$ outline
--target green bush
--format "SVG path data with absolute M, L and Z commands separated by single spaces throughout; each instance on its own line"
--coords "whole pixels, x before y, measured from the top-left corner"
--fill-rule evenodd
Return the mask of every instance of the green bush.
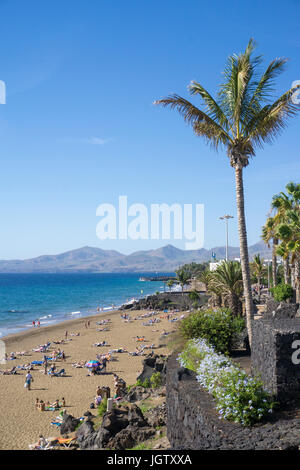
M 231 346 L 235 336 L 242 331 L 245 326 L 244 318 L 238 317 L 234 317 L 229 309 L 220 309 L 216 310 L 210 309 L 206 310 L 198 311 L 190 314 L 189 316 L 183 319 L 179 327 L 180 332 L 185 339 L 202 338 L 206 340 L 220 353 L 227 354 L 230 352 Z
M 103 415 L 107 410 L 107 399 L 105 399 L 107 398 L 103 399 L 98 407 L 98 416 L 103 416 Z
M 273 296 L 274 300 L 279 302 L 289 300 L 287 299 L 292 299 L 293 295 L 293 289 L 291 285 L 287 284 L 278 284 L 278 285 L 270 289 L 271 292 Z
M 146 378 L 143 383 L 141 380 L 142 379 L 138 379 L 136 383 L 136 386 L 140 386 L 145 388 L 149 388 L 151 387 L 151 383 L 149 378 Z
M 155 372 L 157 373 L 153 373 L 150 379 L 151 385 L 154 388 L 159 388 L 162 384 L 162 380 L 161 373 L 159 372 Z
M 192 290 L 189 294 L 189 298 L 194 302 L 197 302 L 198 301 L 200 296 L 199 295 L 197 291 L 195 289 L 193 292 Z

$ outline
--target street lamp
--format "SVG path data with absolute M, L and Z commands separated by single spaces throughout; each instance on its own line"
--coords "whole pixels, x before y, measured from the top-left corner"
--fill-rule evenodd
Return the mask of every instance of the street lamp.
M 233 216 L 226 214 L 228 215 L 225 215 L 221 217 L 219 217 L 219 219 L 227 221 L 226 222 L 226 261 L 228 261 L 228 219 L 234 218 L 233 217 Z

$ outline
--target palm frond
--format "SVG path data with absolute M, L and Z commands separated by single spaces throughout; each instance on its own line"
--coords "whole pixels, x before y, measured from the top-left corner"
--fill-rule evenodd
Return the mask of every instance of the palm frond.
M 252 141 L 255 145 L 262 146 L 262 142 L 273 142 L 278 133 L 287 125 L 287 118 L 294 116 L 299 109 L 292 101 L 292 96 L 296 89 L 300 87 L 300 84 L 298 86 L 289 90 L 285 93 L 271 105 L 265 105 L 261 110 L 261 111 L 255 114 L 245 127 L 244 131 L 244 135 L 247 140 Z
M 249 112 L 249 103 L 253 90 L 254 84 L 252 83 L 255 69 L 261 60 L 261 57 L 251 58 L 251 55 L 255 47 L 254 40 L 250 39 L 245 52 L 239 55 L 234 54 L 228 58 L 224 73 L 225 81 L 220 87 L 219 96 L 221 100 L 221 105 L 231 120 L 234 125 L 238 126 L 246 120 Z
M 209 92 L 196 81 L 191 81 L 188 87 L 189 91 L 193 95 L 199 94 L 203 100 L 206 106 L 207 113 L 213 120 L 217 122 L 229 132 L 230 124 L 224 112 L 221 107 L 209 93 Z
M 221 143 L 225 145 L 231 140 L 231 138 L 224 128 L 213 119 L 209 115 L 202 111 L 187 100 L 175 94 L 165 98 L 154 102 L 154 104 L 175 109 L 181 114 L 186 122 L 192 126 L 196 134 L 204 136 L 217 148 Z
M 261 102 L 268 100 L 268 99 L 273 91 L 274 78 L 276 78 L 279 74 L 283 72 L 286 64 L 287 60 L 286 58 L 275 58 L 269 65 L 266 70 L 261 77 L 259 81 L 248 106 L 252 107 L 256 111 L 261 108 Z

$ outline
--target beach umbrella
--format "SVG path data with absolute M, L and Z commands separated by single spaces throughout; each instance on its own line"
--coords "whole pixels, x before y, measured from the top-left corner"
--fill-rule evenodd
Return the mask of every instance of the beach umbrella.
M 100 362 L 96 360 L 92 360 L 88 361 L 85 365 L 85 367 L 90 368 L 98 368 L 100 366 Z

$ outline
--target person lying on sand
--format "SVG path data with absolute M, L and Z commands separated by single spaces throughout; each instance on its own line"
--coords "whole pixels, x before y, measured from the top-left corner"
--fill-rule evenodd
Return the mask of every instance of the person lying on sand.
M 129 352 L 129 355 L 136 356 L 142 356 L 144 355 L 143 350 L 141 350 L 138 348 L 136 348 L 136 350 L 132 352 Z
M 117 348 L 110 350 L 109 353 L 120 353 L 129 352 L 124 348 Z
M 41 435 L 40 434 L 39 439 L 36 443 L 32 444 L 29 445 L 29 449 L 34 450 L 43 449 L 49 446 L 50 442 L 49 440 L 45 439 L 43 435 Z
M 7 359 L 5 360 L 13 360 L 17 359 L 17 357 L 15 353 L 16 352 L 11 352 L 9 356 L 5 358 Z
M 16 355 L 21 356 L 23 356 L 29 353 L 29 351 L 22 351 L 20 352 L 16 352 Z
M 80 361 L 75 363 L 74 364 L 73 362 L 72 367 L 79 368 L 83 368 L 86 362 L 87 361 Z
M 106 342 L 107 341 L 101 341 L 103 342 L 95 343 L 92 345 L 98 347 L 104 346 L 108 346 Z
M 34 365 L 32 364 L 25 364 L 17 366 L 18 369 L 23 370 L 34 370 Z
M 154 349 L 155 347 L 155 345 L 153 344 L 149 345 L 141 345 L 142 350 L 145 349 Z
M 16 367 L 11 368 L 13 369 L 7 369 L 2 371 L 1 369 L 0 374 L 5 375 L 16 375 L 17 373 Z

